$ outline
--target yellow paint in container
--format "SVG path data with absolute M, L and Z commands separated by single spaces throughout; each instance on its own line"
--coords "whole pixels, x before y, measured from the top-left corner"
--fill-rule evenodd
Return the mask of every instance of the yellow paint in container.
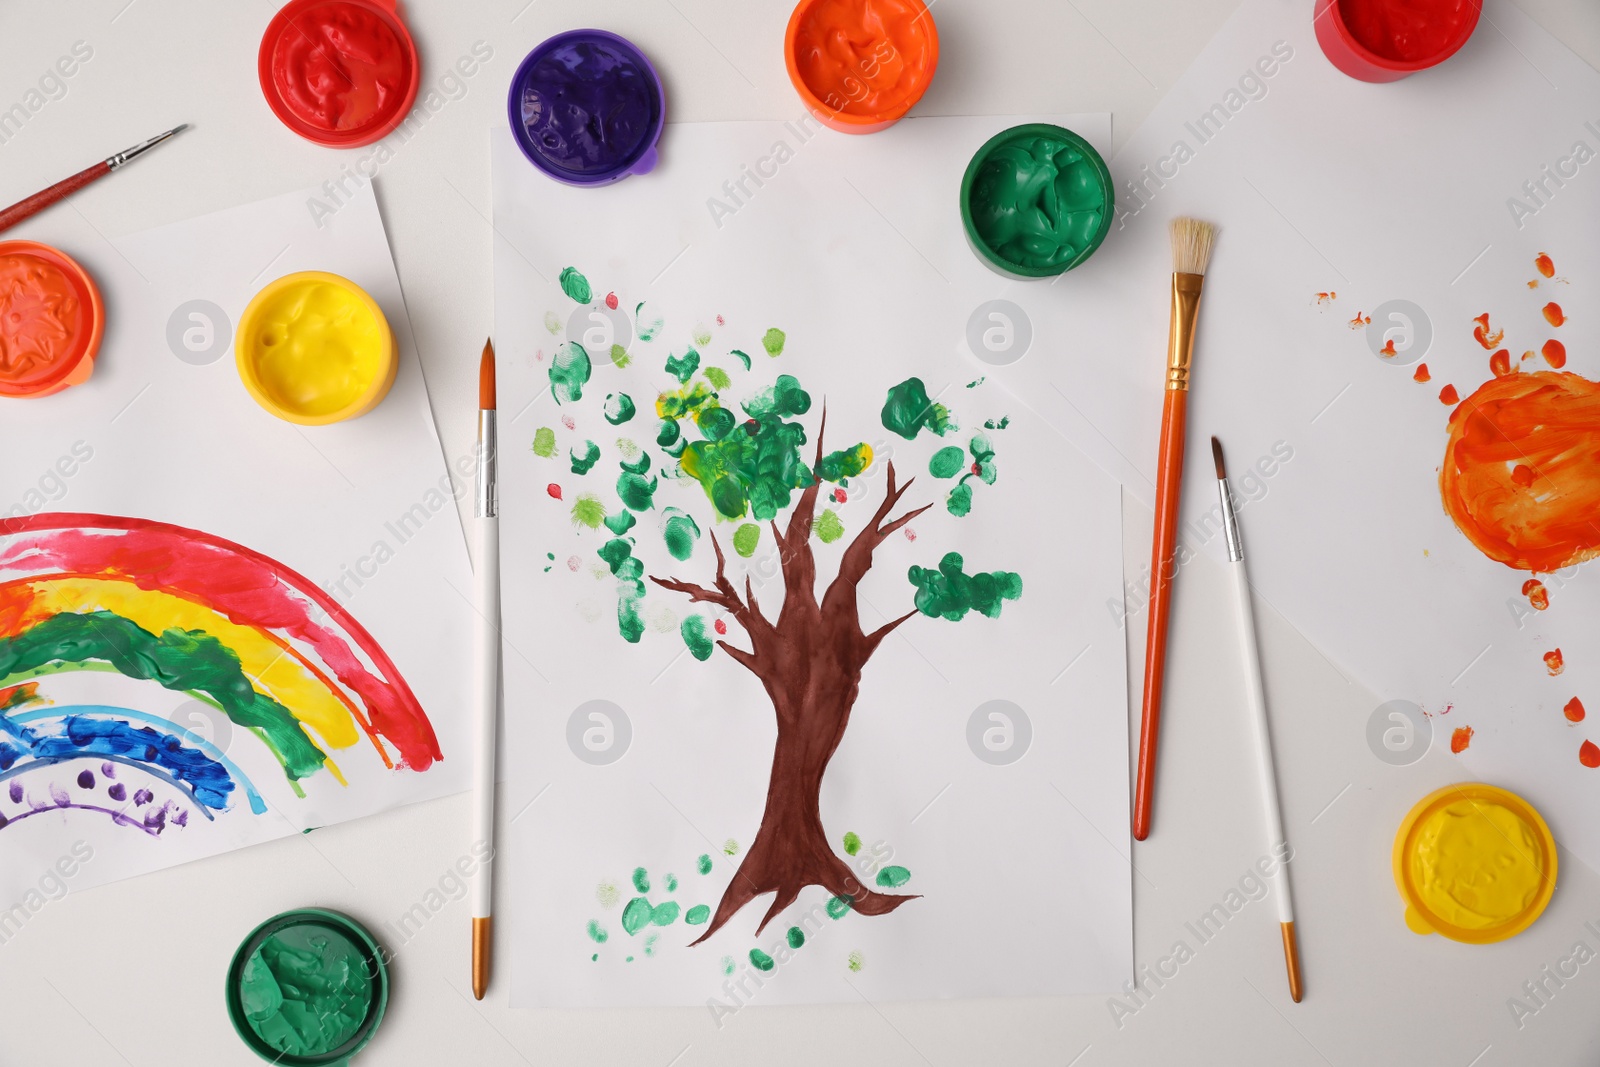
M 398 368 L 393 336 L 382 310 L 362 288 L 341 276 L 323 272 L 300 272 L 277 279 L 255 294 L 241 317 L 235 343 L 237 368 L 248 392 L 263 408 L 280 418 L 303 425 L 324 425 L 363 415 L 379 403 L 391 388 Z
M 1478 944 L 1502 941 L 1523 931 L 1537 919 L 1551 899 L 1558 870 L 1554 838 L 1537 810 L 1516 794 L 1481 782 L 1446 786 L 1419 801 L 1404 818 L 1395 839 L 1392 861 L 1397 886 L 1406 904 L 1406 926 L 1420 934 L 1438 933 L 1455 941 Z

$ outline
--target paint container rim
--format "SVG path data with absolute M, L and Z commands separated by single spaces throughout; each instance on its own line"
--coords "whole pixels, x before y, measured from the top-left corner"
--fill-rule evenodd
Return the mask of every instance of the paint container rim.
M 357 417 L 370 411 L 387 395 L 397 375 L 398 362 L 393 332 L 382 309 L 364 288 L 344 276 L 322 271 L 300 271 L 279 277 L 258 290 L 239 317 L 235 338 L 235 362 L 242 383 L 256 403 L 276 417 L 295 424 L 313 426 L 328 425 Z M 256 323 L 266 302 L 285 288 L 308 282 L 336 285 L 357 297 L 373 315 L 379 329 L 378 369 L 359 396 L 344 407 L 324 414 L 311 415 L 279 403 L 260 380 L 253 355 L 253 345 L 248 339 L 254 336 Z
M 513 138 L 523 155 L 544 175 L 568 185 L 590 187 L 611 184 L 634 174 L 644 174 L 654 169 L 659 160 L 658 145 L 665 128 L 666 94 L 658 70 L 641 48 L 628 39 L 611 31 L 595 28 L 580 28 L 560 32 L 536 44 L 522 60 L 511 78 L 507 101 L 507 111 Z M 613 46 L 624 53 L 649 75 L 646 86 L 654 91 L 654 118 L 650 130 L 627 160 L 592 175 L 579 174 L 559 166 L 543 154 L 529 136 L 521 114 L 520 99 L 525 82 L 534 64 L 555 48 L 567 43 L 596 39 Z
M 376 1033 L 386 1013 L 389 995 L 389 979 L 384 950 L 364 925 L 346 913 L 319 907 L 302 907 L 281 912 L 260 923 L 243 939 L 230 961 L 225 980 L 224 994 L 229 1019 L 240 1039 L 261 1058 L 284 1067 L 337 1067 L 348 1062 L 368 1044 Z M 356 1034 L 336 1051 L 312 1056 L 291 1055 L 270 1047 L 256 1033 L 246 1017 L 238 995 L 243 968 L 258 947 L 267 937 L 285 929 L 300 926 L 319 926 L 333 930 L 363 950 L 374 972 L 370 974 L 373 989 L 366 1016 Z
M 937 25 L 929 7 L 923 0 L 899 0 L 907 5 L 921 10 L 913 19 L 925 19 L 927 24 L 927 68 L 925 76 L 892 107 L 882 111 L 865 114 L 853 114 L 831 107 L 818 97 L 801 75 L 796 55 L 796 43 L 801 22 L 815 5 L 829 0 L 799 0 L 791 14 L 784 36 L 785 65 L 792 85 L 808 110 L 822 124 L 836 131 L 853 134 L 870 134 L 889 128 L 906 115 L 922 99 L 936 75 L 940 53 L 940 45 Z
M 1453 56 L 1469 41 L 1476 30 L 1482 11 L 1482 0 L 1466 0 L 1468 13 L 1457 36 L 1443 49 L 1423 60 L 1396 60 L 1374 52 L 1355 37 L 1344 20 L 1339 0 L 1317 0 L 1313 18 L 1315 34 L 1322 52 L 1334 67 L 1353 79 L 1373 83 L 1385 83 L 1400 80 L 1413 74 L 1438 66 Z
M 353 148 L 374 143 L 395 130 L 411 111 L 420 87 L 420 56 L 414 40 L 400 13 L 398 0 L 289 0 L 272 18 L 263 34 L 258 51 L 258 77 L 263 95 L 270 108 L 284 126 L 305 139 L 326 147 Z M 358 8 L 372 13 L 392 31 L 409 61 L 410 76 L 406 89 L 385 112 L 379 112 L 363 126 L 343 131 L 325 129 L 307 122 L 283 97 L 274 78 L 272 60 L 276 45 L 295 18 L 315 7 L 344 6 Z
M 1489 944 L 1509 939 L 1524 931 L 1540 917 L 1553 896 L 1558 873 L 1558 855 L 1553 835 L 1540 812 L 1521 796 L 1506 789 L 1482 782 L 1463 782 L 1444 786 L 1423 797 L 1406 814 L 1397 831 L 1392 852 L 1393 874 L 1401 897 L 1406 907 L 1405 919 L 1407 927 L 1420 934 L 1437 933 L 1450 940 L 1470 944 Z M 1465 928 L 1449 923 L 1428 909 L 1412 882 L 1409 860 L 1413 852 L 1416 829 L 1422 821 L 1439 809 L 1464 800 L 1478 800 L 1503 807 L 1511 811 L 1532 828 L 1539 843 L 1544 874 L 1541 886 L 1533 901 L 1509 920 L 1491 927 Z
M 1031 280 L 1056 277 L 1081 265 L 1096 252 L 1109 232 L 1114 215 L 1115 193 L 1109 169 L 1100 153 L 1085 138 L 1073 131 L 1051 123 L 1025 123 L 1002 130 L 984 142 L 969 161 L 960 186 L 959 205 L 963 228 L 969 244 L 985 264 L 1002 275 L 1020 280 Z M 992 151 L 1015 138 L 1029 135 L 1043 135 L 1065 140 L 1083 152 L 1085 159 L 1092 164 L 1102 190 L 1101 220 L 1089 242 L 1072 260 L 1058 266 L 1038 267 L 1010 262 L 993 249 L 978 231 L 972 212 L 971 198 L 978 173 Z
M 40 380 L 22 389 L 0 378 L 0 398 L 21 399 L 36 399 L 51 395 L 85 381 L 91 376 L 105 328 L 105 307 L 101 293 L 92 276 L 80 263 L 61 249 L 41 242 L 26 240 L 0 240 L 0 256 L 29 256 L 46 262 L 65 275 L 76 291 L 77 298 L 88 305 L 88 329 L 74 340 L 74 351 L 60 361 Z

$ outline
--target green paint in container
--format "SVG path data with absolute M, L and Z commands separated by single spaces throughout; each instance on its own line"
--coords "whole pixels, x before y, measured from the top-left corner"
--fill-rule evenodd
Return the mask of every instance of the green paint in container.
M 388 977 L 383 952 L 367 929 L 346 915 L 325 909 L 305 908 L 282 913 L 261 924 L 243 941 L 230 963 L 225 991 L 230 1020 L 243 1042 L 264 1059 L 288 1067 L 339 1067 L 369 1043 L 384 1015 L 388 998 Z
M 1024 279 L 1054 277 L 1086 261 L 1102 242 L 1114 218 L 1114 192 L 1108 168 L 1097 151 L 1077 133 L 1051 124 L 1038 123 L 1015 126 L 995 135 L 980 148 L 967 167 L 960 189 L 960 208 L 965 233 L 973 249 L 985 263 L 1002 275 Z

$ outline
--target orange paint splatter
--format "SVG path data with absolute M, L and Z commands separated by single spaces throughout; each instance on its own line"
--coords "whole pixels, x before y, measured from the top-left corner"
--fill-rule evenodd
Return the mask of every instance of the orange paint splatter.
M 1503 341 L 1504 329 L 1491 332 L 1488 312 L 1474 317 L 1475 327 L 1472 335 L 1485 350 L 1493 350 Z
M 1358 311 L 1358 312 L 1347 324 L 1350 330 L 1355 330 L 1363 328 L 1371 323 L 1371 318 Z
M 1489 379 L 1451 413 L 1440 477 L 1441 496 L 1446 510 L 1462 533 L 1488 557 L 1517 569 L 1550 573 L 1600 555 L 1600 525 L 1593 521 L 1600 508 L 1600 385 L 1570 372 L 1540 371 Z M 1537 472 L 1537 492 L 1517 482 L 1512 474 L 1518 464 Z
M 1554 327 L 1558 327 L 1564 324 L 1565 320 L 1564 314 L 1559 304 L 1551 302 L 1546 304 L 1542 310 L 1545 318 L 1550 325 Z
M 1523 362 L 1530 360 L 1535 356 L 1535 352 L 1531 349 L 1525 351 L 1520 358 Z
M 1468 748 L 1474 735 L 1474 729 L 1468 725 L 1454 729 L 1451 737 L 1450 748 L 1452 753 L 1459 754 Z
M 1534 262 L 1536 267 L 1540 274 L 1547 278 L 1552 278 L 1554 275 L 1554 268 L 1552 259 L 1548 254 L 1540 253 L 1536 258 Z
M 1526 283 L 1529 289 L 1536 289 L 1539 285 L 1539 281 L 1536 279 L 1530 280 Z
M 1494 375 L 1503 376 L 1512 372 L 1512 365 L 1508 349 L 1501 348 L 1493 353 L 1489 362 L 1490 368 Z
M 1591 768 L 1600 767 L 1600 748 L 1589 741 L 1584 741 L 1580 747 L 1579 754 L 1579 761 L 1583 766 Z
M 1532 469 L 1524 464 L 1514 464 L 1510 476 L 1511 481 L 1516 485 L 1523 488 L 1530 488 L 1535 480 L 1535 475 Z
M 1332 291 L 1327 292 L 1319 292 L 1315 294 L 1315 300 L 1318 305 L 1326 305 L 1337 299 L 1337 293 Z
M 1439 394 L 1439 400 L 1444 404 L 1448 406 L 1455 406 L 1459 401 L 1459 395 L 1453 384 L 1448 384 L 1443 387 Z
M 1426 363 L 1420 363 L 1413 375 L 1413 381 L 1420 383 L 1426 383 L 1430 381 L 1431 377 Z
M 1550 675 L 1555 677 L 1564 671 L 1564 662 L 1560 647 L 1544 654 L 1543 659 Z
M 1521 591 L 1528 599 L 1533 608 L 1537 610 L 1545 610 L 1549 607 L 1548 591 L 1541 581 L 1535 578 L 1531 578 L 1522 585 Z
M 1545 342 L 1541 349 L 1541 353 L 1548 364 L 1553 368 L 1558 370 L 1565 366 L 1567 357 L 1565 348 L 1563 343 L 1553 338 Z
M 1579 698 L 1575 696 L 1564 705 L 1563 711 L 1566 718 L 1571 722 L 1575 723 L 1583 721 L 1586 715 L 1586 711 Z
M 1392 358 L 1398 355 L 1393 337 L 1385 341 L 1384 345 L 1379 354 L 1387 358 Z

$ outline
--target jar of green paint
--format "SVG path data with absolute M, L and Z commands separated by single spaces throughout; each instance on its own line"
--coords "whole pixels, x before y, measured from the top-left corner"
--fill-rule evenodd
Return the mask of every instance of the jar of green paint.
M 1013 278 L 1030 279 L 1056 276 L 1085 262 L 1102 243 L 1114 217 L 1114 192 L 1108 168 L 1099 153 L 1077 133 L 1052 124 L 1036 123 L 1014 126 L 990 138 L 971 159 L 960 187 L 960 208 L 965 235 L 979 258 L 999 273 Z
M 230 1021 L 243 1042 L 264 1060 L 287 1067 L 342 1067 L 371 1040 L 384 1016 L 390 991 L 384 953 L 368 930 L 350 916 L 320 908 L 301 908 L 277 915 L 257 926 L 237 949 L 228 968 L 225 993 Z

